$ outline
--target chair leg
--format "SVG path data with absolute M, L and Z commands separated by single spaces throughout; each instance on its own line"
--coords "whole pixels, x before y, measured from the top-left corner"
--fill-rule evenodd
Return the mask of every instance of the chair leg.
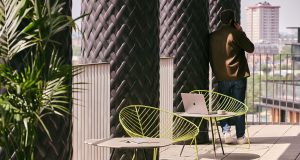
M 153 148 L 153 160 L 156 160 L 157 159 L 156 148 Z
M 135 160 L 136 159 L 136 155 L 134 150 L 134 152 L 131 160 Z
M 199 159 L 198 148 L 196 137 L 194 137 L 195 141 L 196 155 L 196 160 L 198 160 Z
M 115 147 L 114 149 L 113 147 L 112 152 L 110 156 L 110 160 L 112 160 L 115 150 Z
M 212 140 L 214 152 L 215 157 L 216 159 L 216 150 L 214 140 L 214 133 L 213 129 L 212 118 L 210 117 L 211 130 L 212 134 Z
M 138 149 L 137 148 L 134 150 L 135 154 L 134 152 L 135 156 L 135 160 L 138 160 L 138 156 L 137 152 L 138 154 Z
M 158 148 L 154 148 L 155 153 L 154 160 L 159 160 L 159 157 Z
M 222 141 L 218 127 L 217 121 L 215 117 L 215 121 L 218 134 L 221 146 L 223 155 L 225 155 L 223 147 Z
M 198 128 L 200 128 L 200 126 L 203 120 L 203 118 L 201 118 L 201 120 L 198 125 Z
M 185 142 L 184 140 L 184 144 L 182 148 L 180 153 L 180 157 L 181 157 L 183 150 L 185 146 Z

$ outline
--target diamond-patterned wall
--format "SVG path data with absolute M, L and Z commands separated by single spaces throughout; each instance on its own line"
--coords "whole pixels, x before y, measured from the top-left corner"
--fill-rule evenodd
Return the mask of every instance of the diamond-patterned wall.
M 111 116 L 111 137 L 118 137 L 126 135 L 119 123 L 118 118 L 119 111 L 124 107 L 131 104 L 142 104 L 157 107 L 159 103 L 159 26 L 159 5 L 158 0 L 96 0 L 82 0 L 82 11 L 86 13 L 91 13 L 89 17 L 84 18 L 82 24 L 82 31 L 86 40 L 82 44 L 82 60 L 86 63 L 109 62 L 111 66 Z M 122 159 L 121 154 L 117 154 L 113 159 Z M 127 153 L 127 160 L 131 154 Z
M 160 53 L 161 56 L 170 56 L 174 57 L 174 101 L 175 111 L 182 111 L 183 109 L 180 93 L 185 92 L 189 92 L 196 89 L 208 89 L 208 1 L 190 0 L 161 0 L 160 3 Z
M 241 4 L 241 0 L 209 0 L 209 22 L 210 30 L 213 31 L 217 29 L 220 26 L 221 22 L 220 24 L 219 14 L 222 10 L 227 9 L 231 9 L 235 12 L 236 20 L 240 23 Z
M 173 100 L 174 111 L 184 111 L 180 93 L 187 92 L 197 89 L 208 89 L 208 66 L 208 39 L 209 29 L 208 22 L 209 22 L 208 15 L 208 1 L 196 0 L 160 0 L 160 55 L 163 57 L 174 57 L 174 81 L 173 88 L 174 92 L 173 96 L 174 102 Z M 208 141 L 208 134 L 200 134 L 197 141 L 201 143 Z M 200 128 L 200 130 L 208 130 L 204 124 Z M 198 118 L 195 123 L 199 123 Z

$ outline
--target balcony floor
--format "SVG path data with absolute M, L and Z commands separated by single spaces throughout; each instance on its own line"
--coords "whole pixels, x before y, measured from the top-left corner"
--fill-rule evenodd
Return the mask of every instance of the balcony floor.
M 252 159 L 271 160 L 275 160 L 279 159 L 286 160 L 300 160 L 300 125 L 250 125 L 249 128 L 249 133 L 251 140 L 251 145 L 249 150 L 248 144 L 242 145 L 224 145 L 224 149 L 225 155 L 222 155 L 222 151 L 219 143 L 216 144 L 217 155 L 217 159 L 234 160 L 248 160 Z M 195 146 L 186 146 L 181 157 L 179 156 L 181 149 L 182 145 L 173 145 L 160 149 L 160 160 L 191 160 L 195 159 Z M 202 160 L 209 159 L 214 159 L 214 155 L 213 148 L 212 144 L 205 144 L 201 145 L 198 145 L 199 151 L 198 157 Z M 233 129 L 231 133 L 236 133 Z

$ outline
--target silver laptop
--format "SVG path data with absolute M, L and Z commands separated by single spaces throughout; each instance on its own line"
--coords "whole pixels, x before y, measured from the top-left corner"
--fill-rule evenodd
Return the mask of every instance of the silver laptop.
M 183 103 L 185 111 L 185 112 L 193 114 L 193 113 L 200 114 L 208 114 L 208 112 L 205 100 L 204 95 L 200 94 L 184 93 L 181 93 Z

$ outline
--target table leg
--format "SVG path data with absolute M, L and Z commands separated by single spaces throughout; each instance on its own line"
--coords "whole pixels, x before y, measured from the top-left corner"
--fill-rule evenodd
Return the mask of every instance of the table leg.
M 147 150 L 143 149 L 144 155 L 146 160 L 148 160 L 147 157 L 146 151 Z
M 181 150 L 180 155 L 181 156 L 184 148 L 185 146 L 185 142 L 184 140 L 184 144 Z
M 216 157 L 216 152 L 214 138 L 214 133 L 213 129 L 212 118 L 210 117 L 211 128 L 212 136 L 212 140 L 214 151 L 215 159 Z
M 156 156 L 155 160 L 159 160 L 159 149 L 157 148 L 155 148 Z
M 223 155 L 225 155 L 223 147 L 222 141 L 218 127 L 218 124 L 216 119 L 215 117 L 215 121 L 217 129 L 218 134 L 220 141 L 221 146 Z
M 113 147 L 112 152 L 110 156 L 110 160 L 112 160 L 114 152 L 115 152 L 115 147 L 114 149 Z

